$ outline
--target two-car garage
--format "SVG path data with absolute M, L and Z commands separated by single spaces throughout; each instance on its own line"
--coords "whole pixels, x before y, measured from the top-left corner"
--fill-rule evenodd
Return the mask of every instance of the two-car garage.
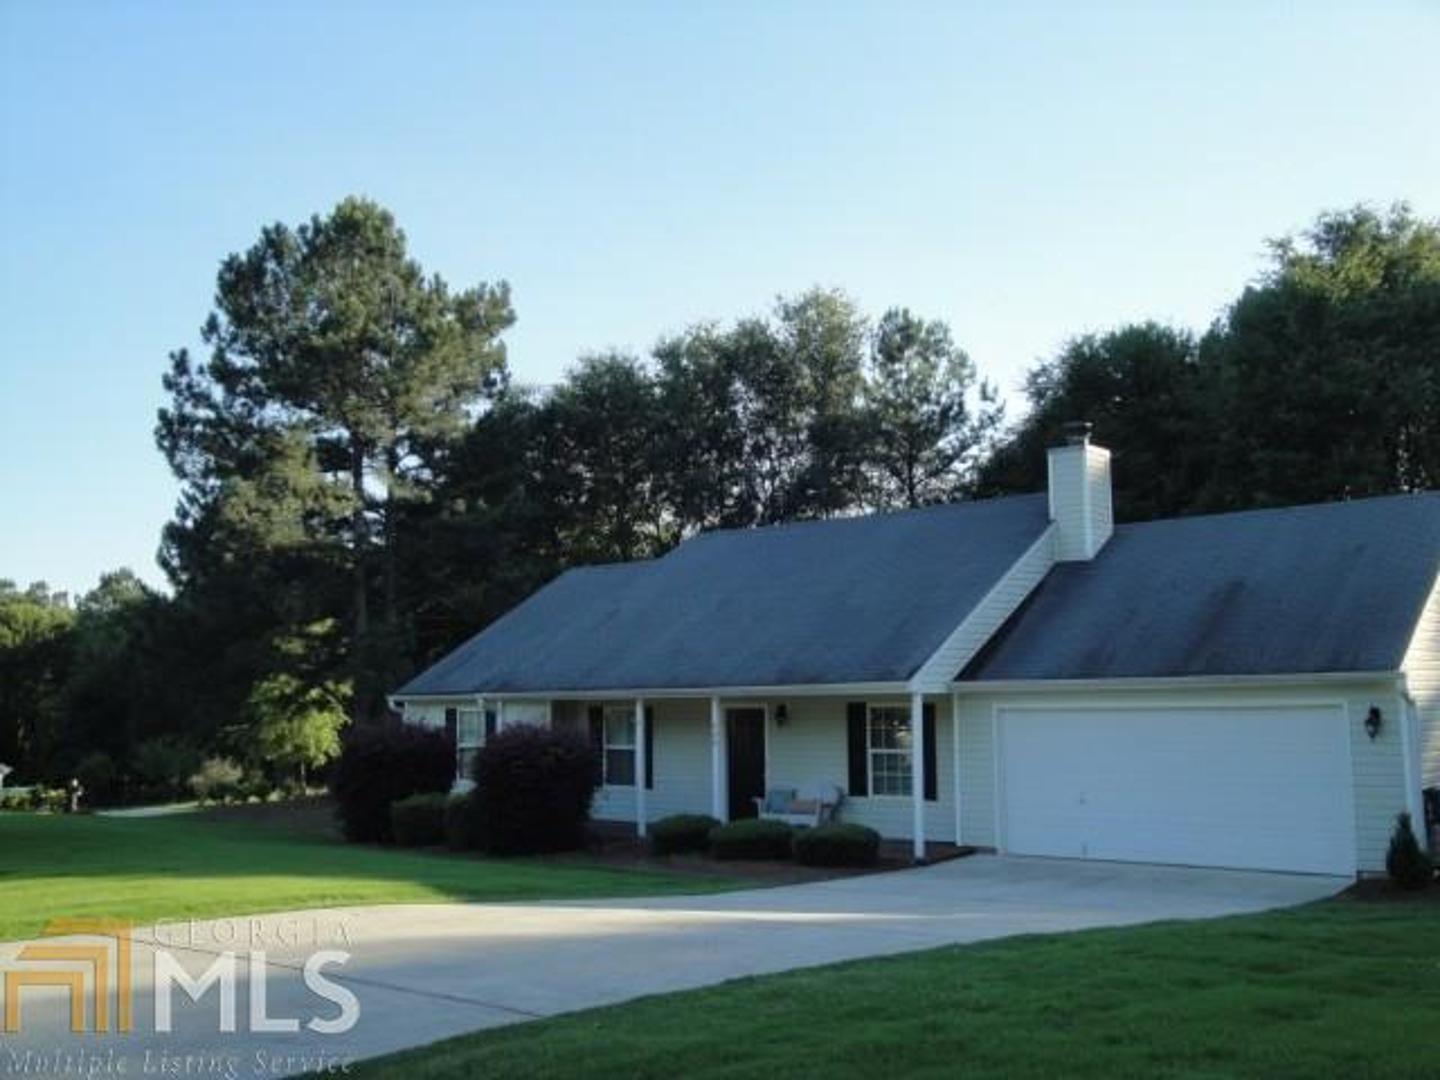
M 1354 798 L 1349 725 L 1343 705 L 1265 705 L 1212 707 L 1070 707 L 1006 705 L 994 709 L 999 849 L 1007 853 L 1349 875 L 1357 868 Z

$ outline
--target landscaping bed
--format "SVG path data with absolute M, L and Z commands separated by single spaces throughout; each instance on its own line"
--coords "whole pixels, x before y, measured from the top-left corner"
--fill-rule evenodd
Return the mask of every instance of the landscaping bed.
M 914 866 L 910 841 L 882 841 L 878 860 L 874 865 L 863 867 L 827 867 L 805 866 L 793 861 L 741 859 L 718 861 L 706 854 L 696 852 L 659 856 L 651 855 L 648 842 L 637 837 L 633 823 L 591 822 L 590 843 L 585 853 L 549 857 L 555 861 L 582 860 L 587 863 L 632 868 L 659 867 L 676 873 L 701 877 L 742 878 L 757 886 L 794 884 L 899 870 Z M 930 843 L 926 850 L 927 862 L 938 862 L 973 854 L 977 849 L 942 843 Z

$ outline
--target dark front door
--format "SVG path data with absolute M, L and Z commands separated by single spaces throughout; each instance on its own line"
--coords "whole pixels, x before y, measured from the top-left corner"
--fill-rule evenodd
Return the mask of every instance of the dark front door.
M 753 799 L 763 797 L 765 790 L 765 713 L 762 708 L 748 707 L 727 709 L 729 792 L 729 811 L 731 819 L 755 817 L 757 812 Z

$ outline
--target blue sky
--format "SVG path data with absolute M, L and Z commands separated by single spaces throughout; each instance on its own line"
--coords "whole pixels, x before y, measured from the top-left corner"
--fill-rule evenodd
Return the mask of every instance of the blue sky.
M 580 353 L 611 346 L 643 351 L 659 336 L 704 318 L 733 319 L 814 284 L 843 286 L 874 314 L 894 303 L 946 320 L 983 371 L 1013 397 L 1027 367 L 1076 333 L 1149 317 L 1202 328 L 1261 266 L 1264 238 L 1304 226 L 1319 209 L 1409 199 L 1424 215 L 1440 215 L 1440 8 L 1422 0 L 1367 3 L 700 3 L 365 4 L 0 1 L 0 572 L 1 577 L 88 589 L 102 570 L 124 565 L 159 583 L 153 552 L 177 491 L 151 436 L 168 349 L 196 344 L 220 258 L 251 243 L 263 223 L 299 220 L 353 192 L 373 196 L 395 211 L 419 260 L 457 285 L 508 278 L 520 321 L 507 340 L 518 380 L 551 383 Z

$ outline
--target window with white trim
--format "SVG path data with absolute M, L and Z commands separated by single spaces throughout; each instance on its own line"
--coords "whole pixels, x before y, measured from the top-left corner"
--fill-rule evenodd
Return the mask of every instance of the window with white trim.
M 905 705 L 871 705 L 868 711 L 867 751 L 869 768 L 870 792 L 871 796 L 909 796 L 913 793 L 912 778 L 912 740 L 909 710 Z
M 634 708 L 624 705 L 606 705 L 603 714 L 603 755 L 604 783 L 608 786 L 635 786 L 636 730 Z
M 479 749 L 483 744 L 482 710 L 475 708 L 460 708 L 457 712 L 457 778 L 464 780 L 473 780 L 474 761 Z

